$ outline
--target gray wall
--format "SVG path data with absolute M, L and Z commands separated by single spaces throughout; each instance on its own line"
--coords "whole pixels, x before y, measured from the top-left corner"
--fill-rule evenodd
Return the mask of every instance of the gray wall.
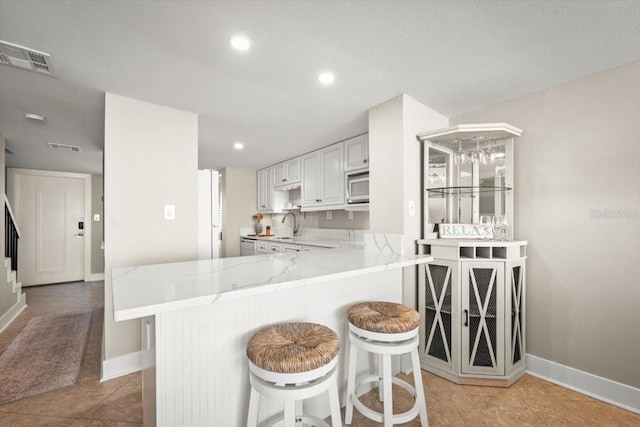
M 92 224 L 91 233 L 91 274 L 97 274 L 104 273 L 104 252 L 101 247 L 104 237 L 104 219 L 103 190 L 103 175 L 91 175 L 92 205 L 91 207 L 92 217 L 86 220 Z M 100 220 L 96 222 L 92 219 L 95 214 L 100 214 Z
M 353 219 L 349 219 L 347 210 L 336 210 L 332 212 L 332 219 L 326 219 L 326 212 L 317 212 L 311 213 L 317 217 L 317 228 L 324 229 L 341 229 L 364 230 L 369 230 L 369 211 L 353 211 Z
M 221 257 L 233 257 L 240 256 L 240 244 L 239 239 L 241 227 L 250 227 L 253 223 L 252 216 L 256 213 L 257 197 L 256 189 L 257 187 L 257 180 L 256 171 L 251 169 L 233 168 L 225 168 L 220 171 L 221 176 L 220 185 L 221 189 L 222 217 L 222 233 L 223 233 Z
M 456 123 L 506 122 L 524 129 L 524 135 L 516 140 L 514 197 L 515 211 L 515 238 L 529 240 L 527 267 L 527 353 L 635 387 L 640 387 L 640 220 L 624 218 L 624 209 L 640 211 L 640 61 L 623 66 L 486 108 L 454 117 Z
M 140 351 L 140 320 L 135 320 L 115 323 L 113 317 L 111 271 L 115 267 L 197 260 L 197 202 L 198 118 L 195 114 L 107 93 L 105 97 L 104 211 L 105 217 L 105 291 L 104 360 Z M 175 220 L 164 220 L 164 204 L 175 205 Z

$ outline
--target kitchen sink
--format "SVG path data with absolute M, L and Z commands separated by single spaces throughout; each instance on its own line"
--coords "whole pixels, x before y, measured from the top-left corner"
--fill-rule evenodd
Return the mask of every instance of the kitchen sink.
M 276 237 L 276 240 L 293 240 L 296 238 L 292 237 Z

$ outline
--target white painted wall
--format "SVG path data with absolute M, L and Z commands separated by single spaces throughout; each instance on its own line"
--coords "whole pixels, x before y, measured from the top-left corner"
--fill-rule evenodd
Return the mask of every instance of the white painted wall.
M 91 207 L 92 217 L 85 220 L 91 227 L 91 273 L 97 275 L 104 273 L 104 252 L 101 246 L 104 239 L 104 207 L 103 202 L 104 188 L 102 175 L 91 175 L 91 199 L 92 197 Z M 99 221 L 94 221 L 93 215 L 99 214 Z
M 241 227 L 251 227 L 253 224 L 252 216 L 257 212 L 256 208 L 257 202 L 257 180 L 256 171 L 252 169 L 232 168 L 228 167 L 220 170 L 221 176 L 222 222 L 222 257 L 231 257 L 240 256 L 240 243 L 239 239 Z
M 107 93 L 105 99 L 104 211 L 105 219 L 105 292 L 104 348 L 105 362 L 140 351 L 140 321 L 113 322 L 111 270 L 116 267 L 192 260 L 197 258 L 197 199 L 198 119 L 196 114 Z M 164 220 L 164 204 L 175 205 L 175 221 Z
M 640 212 L 640 61 L 623 66 L 453 118 L 454 123 L 507 122 L 523 129 L 524 135 L 516 140 L 514 194 L 516 238 L 529 240 L 527 267 L 527 347 L 530 354 L 631 386 L 640 388 L 640 218 L 628 219 L 619 214 L 627 209 Z M 593 210 L 612 212 L 617 218 L 597 219 L 591 214 Z
M 400 234 L 404 236 L 403 247 L 405 253 L 415 254 L 415 240 L 420 238 L 421 216 L 421 190 L 420 144 L 416 138 L 417 133 L 447 127 L 449 123 L 448 118 L 424 105 L 408 95 L 403 94 L 370 109 L 369 114 L 370 190 L 371 194 L 370 209 L 370 229 L 372 233 Z M 405 268 L 403 272 L 404 289 L 403 302 L 408 305 L 417 308 L 417 292 L 415 268 Z M 410 216 L 408 207 L 411 200 L 415 206 L 415 216 Z
M 370 190 L 370 229 L 372 233 L 389 234 L 403 234 L 404 226 L 404 212 L 402 208 L 404 204 L 403 153 L 403 94 L 370 109 L 369 114 L 369 150 Z

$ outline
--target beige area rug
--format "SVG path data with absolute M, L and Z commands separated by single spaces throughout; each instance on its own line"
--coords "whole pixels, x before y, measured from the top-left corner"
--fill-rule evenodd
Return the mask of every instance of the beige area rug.
M 77 383 L 90 328 L 92 310 L 57 316 L 31 318 L 5 351 L 0 356 L 0 405 L 67 386 Z

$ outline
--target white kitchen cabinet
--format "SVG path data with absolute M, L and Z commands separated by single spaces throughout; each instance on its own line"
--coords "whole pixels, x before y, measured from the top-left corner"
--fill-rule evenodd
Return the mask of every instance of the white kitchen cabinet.
M 273 208 L 273 185 L 274 169 L 270 167 L 258 171 L 257 176 L 257 207 L 259 212 L 270 212 Z
M 258 240 L 256 244 L 256 254 L 259 255 L 264 255 L 269 253 L 269 242 L 265 241 Z
M 526 241 L 473 241 L 434 239 L 418 241 L 423 253 L 431 254 L 435 259 L 420 269 L 419 286 L 419 310 L 421 314 L 420 358 L 423 369 L 460 384 L 508 386 L 525 374 L 525 277 Z
M 274 166 L 274 185 L 277 186 L 284 187 L 299 184 L 301 180 L 301 158 L 294 158 L 281 163 Z
M 302 181 L 302 208 L 342 205 L 345 203 L 345 196 L 344 165 L 343 160 L 344 146 L 342 142 L 308 154 L 302 157 L 303 174 Z
M 301 245 L 292 244 L 277 242 L 271 242 L 268 244 L 269 248 L 269 253 L 294 253 L 301 252 Z
M 364 134 L 344 141 L 344 165 L 346 172 L 362 169 L 368 169 L 369 165 L 368 152 L 368 134 Z

